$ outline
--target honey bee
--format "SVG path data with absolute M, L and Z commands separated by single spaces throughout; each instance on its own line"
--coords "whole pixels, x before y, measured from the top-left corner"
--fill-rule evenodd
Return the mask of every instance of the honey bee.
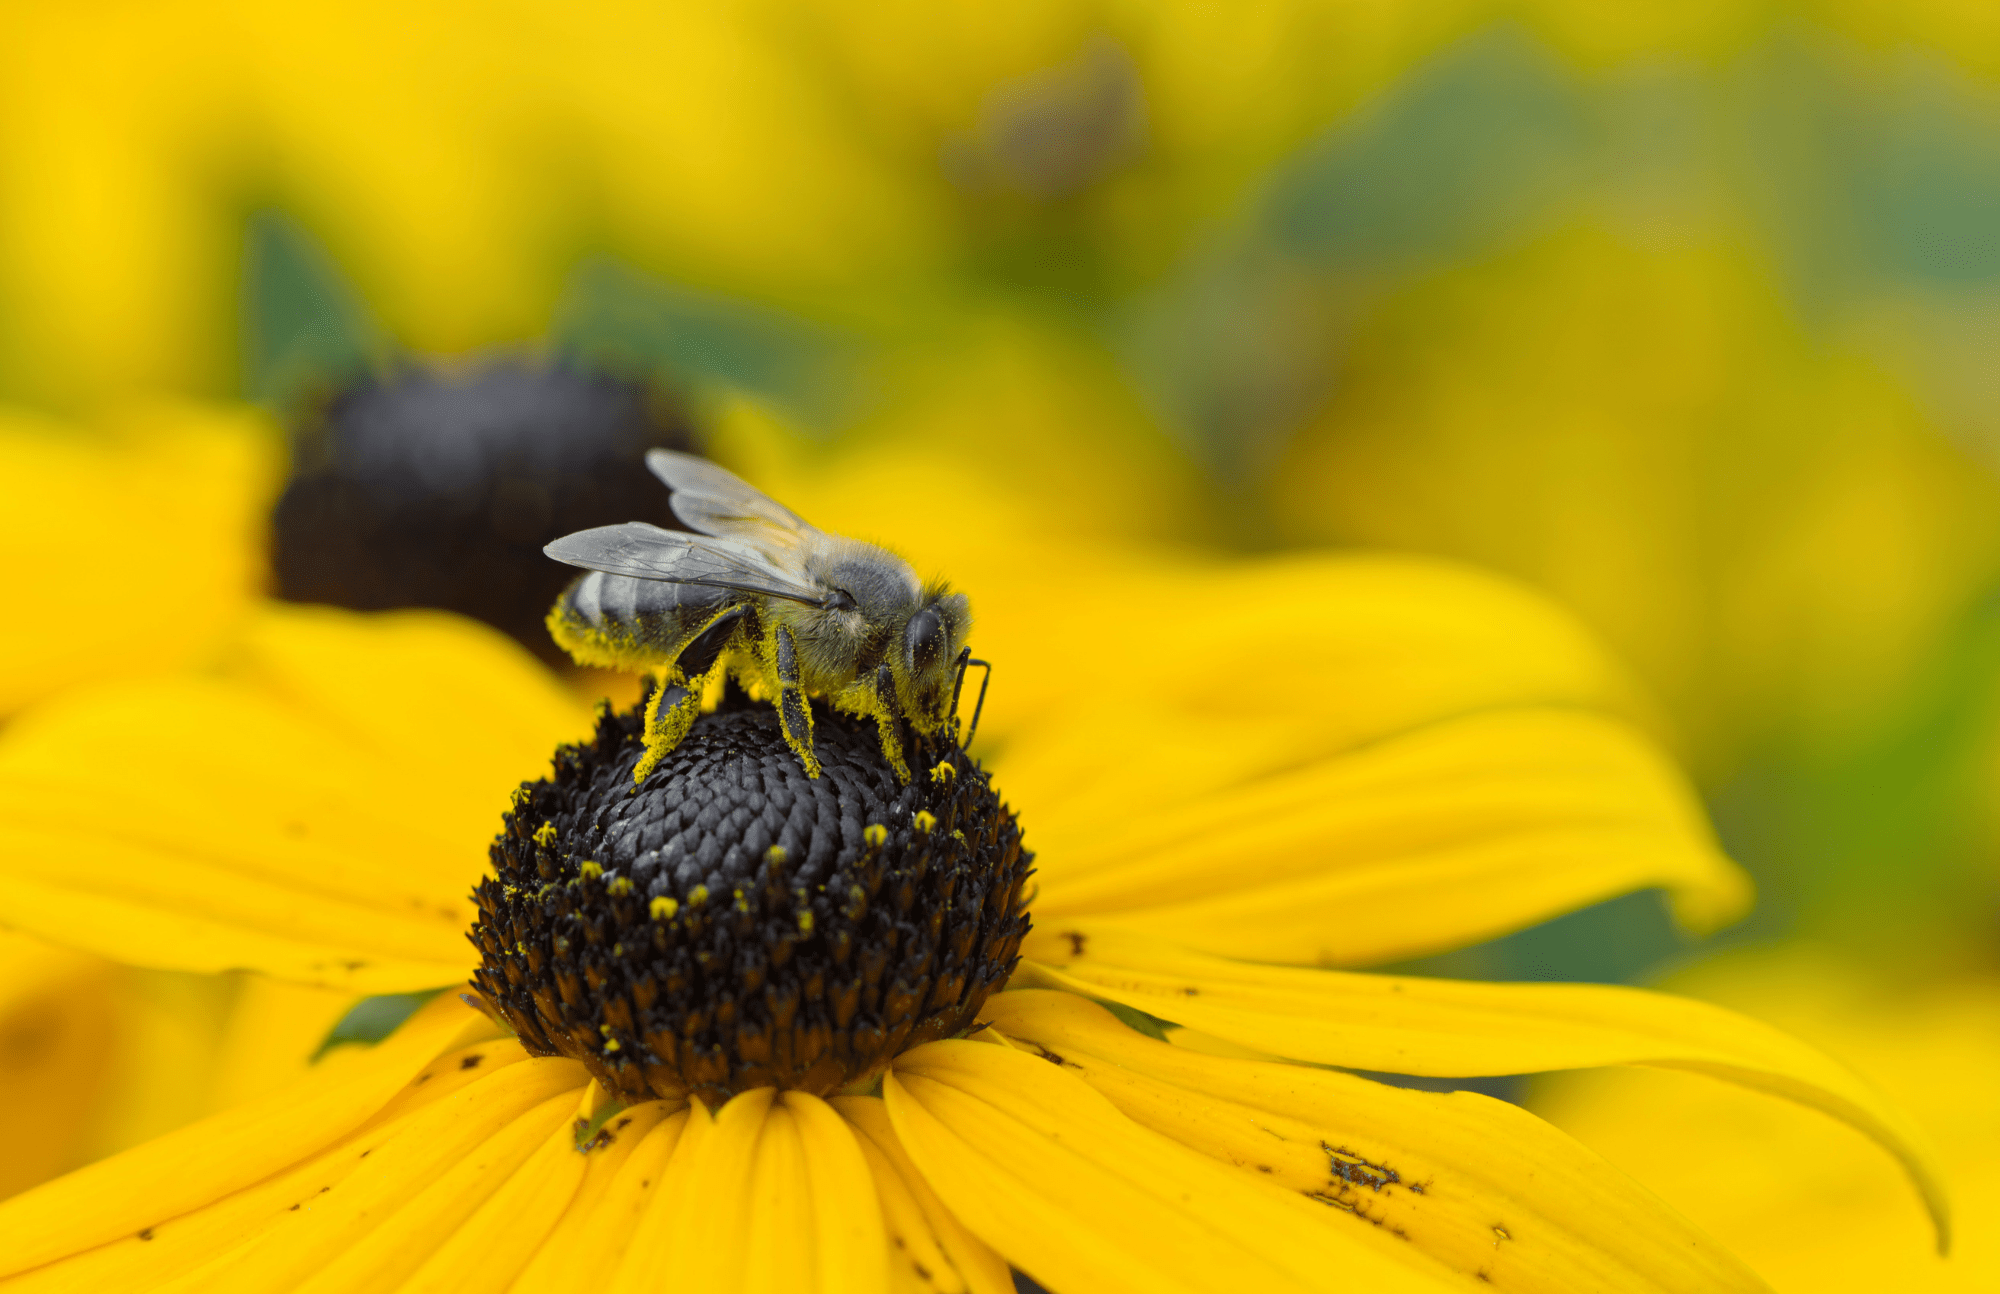
M 876 720 L 884 755 L 902 782 L 912 777 L 898 726 L 904 724 L 926 739 L 955 724 L 957 691 L 971 656 L 965 642 L 972 623 L 968 600 L 941 581 L 922 582 L 908 563 L 882 548 L 819 530 L 731 473 L 701 458 L 656 448 L 646 456 L 647 467 L 670 488 L 669 507 L 695 534 L 634 522 L 579 531 L 546 545 L 547 556 L 587 570 L 561 594 L 546 621 L 554 640 L 580 664 L 654 673 L 658 681 L 645 713 L 646 752 L 633 773 L 641 781 L 685 737 L 696 719 L 705 687 L 722 671 L 775 703 L 785 739 L 812 778 L 819 776 L 808 696 L 823 697 L 844 713 Z

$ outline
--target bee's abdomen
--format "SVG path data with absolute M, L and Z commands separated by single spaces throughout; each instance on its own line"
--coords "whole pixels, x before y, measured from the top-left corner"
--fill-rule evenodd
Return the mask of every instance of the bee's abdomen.
M 630 577 L 591 571 L 574 580 L 559 597 L 547 620 L 549 629 L 556 642 L 581 664 L 628 670 L 643 669 L 671 661 L 691 636 L 733 596 L 727 590 Z

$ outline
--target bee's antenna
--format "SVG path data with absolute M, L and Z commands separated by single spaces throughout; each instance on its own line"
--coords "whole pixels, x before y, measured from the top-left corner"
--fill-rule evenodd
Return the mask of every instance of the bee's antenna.
M 951 716 L 956 720 L 966 670 L 971 659 L 969 646 L 962 649 L 954 663 L 955 677 Z
M 976 733 L 990 677 L 991 668 L 990 663 L 972 658 L 969 647 L 962 649 L 956 662 L 956 675 L 951 713 L 955 718 L 958 713 L 965 675 L 970 666 L 977 665 L 984 671 L 980 691 L 975 703 L 975 712 L 969 729 L 960 744 L 962 749 L 970 745 Z
M 961 745 L 968 748 L 976 736 L 987 688 L 990 682 L 991 664 L 982 660 L 968 659 L 967 666 L 980 666 L 983 671 L 981 687 L 975 705 L 975 711 L 970 727 Z

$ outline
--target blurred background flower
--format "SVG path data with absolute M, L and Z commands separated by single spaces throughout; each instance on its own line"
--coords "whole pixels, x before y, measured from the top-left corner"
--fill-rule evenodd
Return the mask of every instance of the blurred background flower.
M 43 615 L 0 632 L 0 709 L 130 661 L 126 643 L 48 630 L 103 608 L 104 580 L 55 574 L 112 560 L 115 517 L 165 537 L 117 587 L 154 632 L 152 667 L 197 661 L 260 586 L 259 531 L 288 441 L 357 390 L 422 364 L 461 378 L 502 362 L 594 368 L 668 394 L 693 439 L 777 482 L 827 462 L 955 461 L 871 508 L 905 508 L 982 536 L 1002 520 L 952 509 L 953 470 L 1033 493 L 1046 541 L 1167 542 L 1197 553 L 1358 544 L 1458 557 L 1517 576 L 1568 604 L 1622 655 L 1652 695 L 1653 726 L 1693 769 L 1728 848 L 1760 881 L 1756 914 L 1706 943 L 1686 943 L 1655 894 L 1632 895 L 1411 969 L 1490 977 L 1656 981 L 1756 1009 L 1769 988 L 1734 945 L 1816 958 L 1856 988 L 1978 1015 L 2000 947 L 2000 269 L 2000 18 L 1947 0 L 1654 5 L 1286 0 L 1214 8 L 1077 2 L 966 9 L 767 0 L 742 6 L 185 3 L 9 7 L 0 27 L 0 388 L 8 461 L 36 463 L 36 508 L 0 508 L 0 535 Z M 1822 1039 L 1946 1125 L 1957 1097 L 1912 1084 L 1858 1009 Z M 1967 1026 L 1925 1035 L 1940 1065 L 1991 1066 Z

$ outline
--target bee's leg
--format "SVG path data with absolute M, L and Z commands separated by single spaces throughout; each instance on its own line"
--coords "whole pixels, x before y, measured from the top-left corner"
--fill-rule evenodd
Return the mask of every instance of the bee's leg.
M 646 751 L 634 769 L 633 782 L 643 781 L 686 736 L 698 714 L 707 682 L 724 650 L 740 625 L 743 608 L 737 607 L 715 618 L 681 651 L 673 663 L 660 673 L 658 684 L 646 710 L 644 736 Z
M 783 732 L 787 742 L 798 756 L 809 778 L 819 778 L 821 767 L 814 751 L 811 713 L 800 678 L 795 641 L 789 629 L 781 624 L 775 630 L 775 662 L 779 685 L 778 706 Z
M 907 785 L 911 780 L 911 773 L 905 756 L 901 734 L 901 726 L 893 673 L 889 665 L 885 663 L 878 667 L 874 681 L 875 702 L 874 715 L 877 721 L 882 750 L 900 783 Z
M 635 767 L 632 780 L 636 783 L 644 780 L 686 735 L 698 713 L 701 688 L 679 677 L 680 670 L 669 667 L 656 675 L 657 684 L 646 709 L 644 735 L 645 751 Z

